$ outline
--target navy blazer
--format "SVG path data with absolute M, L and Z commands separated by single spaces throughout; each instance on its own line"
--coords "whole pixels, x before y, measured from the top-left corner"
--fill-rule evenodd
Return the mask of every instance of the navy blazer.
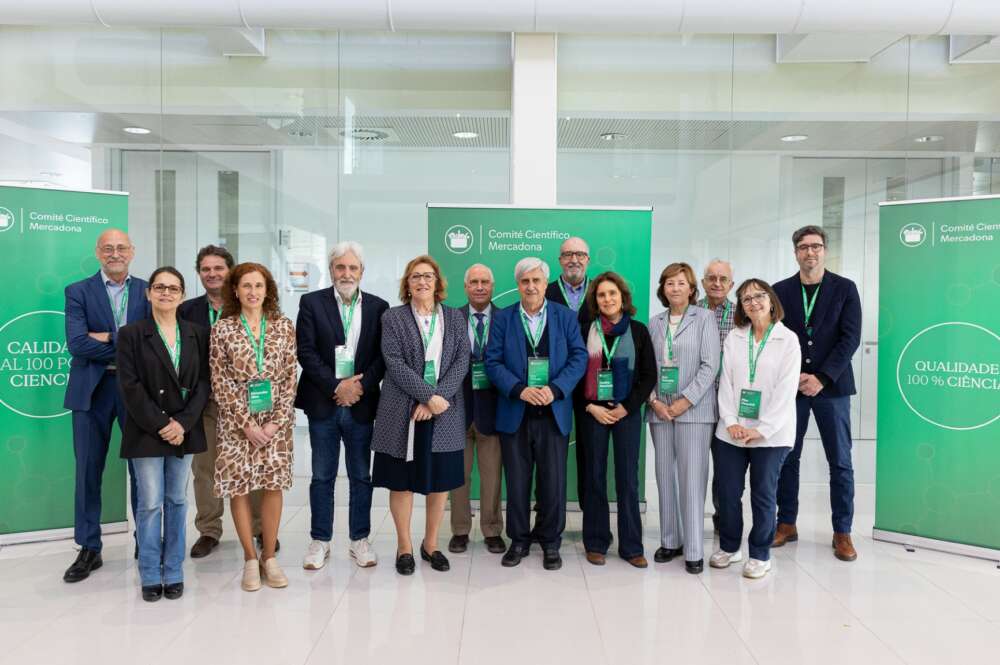
M 515 392 L 518 387 L 527 385 L 527 341 L 520 316 L 520 302 L 494 312 L 486 354 L 486 368 L 488 376 L 498 391 L 496 430 L 513 435 L 520 427 L 525 411 L 525 404 Z M 573 420 L 572 394 L 574 389 L 586 371 L 588 353 L 580 334 L 580 324 L 573 311 L 563 305 L 548 300 L 546 330 L 549 347 L 549 369 L 550 385 L 558 388 L 562 395 L 551 404 L 552 411 L 561 432 L 568 437 L 572 428 Z
M 68 350 L 71 355 L 70 370 L 63 408 L 76 411 L 88 411 L 91 407 L 91 398 L 94 390 L 105 374 L 108 365 L 115 362 L 117 342 L 117 334 L 110 300 L 100 270 L 95 275 L 68 285 L 65 289 L 65 327 Z M 130 275 L 126 316 L 126 324 L 150 317 L 151 311 L 146 295 L 147 281 Z M 89 336 L 88 332 L 111 332 L 111 338 L 109 343 L 98 342 Z
M 474 391 L 472 387 L 472 378 L 471 361 L 476 359 L 470 356 L 470 370 L 466 375 L 463 383 L 463 387 L 466 417 L 466 429 L 475 423 L 477 430 L 482 434 L 487 436 L 496 434 L 496 423 L 497 391 L 495 387 Z M 490 328 L 487 332 L 487 342 L 492 333 L 492 320 L 500 310 L 492 303 Z M 458 309 L 468 321 L 470 306 L 468 303 Z
M 569 308 L 568 302 L 563 295 L 559 285 L 559 280 L 562 277 L 558 277 L 548 284 L 546 288 L 545 296 L 547 300 L 560 304 Z M 576 313 L 579 323 L 582 325 L 590 323 L 593 319 L 586 302 L 586 291 L 585 291 L 579 307 Z
M 335 377 L 335 347 L 346 343 L 346 336 L 333 286 L 306 294 L 300 300 L 296 328 L 298 359 L 303 371 L 298 385 L 295 407 L 303 410 L 309 418 L 323 419 L 333 415 L 337 406 L 333 396 L 340 380 Z M 382 326 L 381 317 L 389 307 L 387 302 L 375 295 L 362 291 L 361 304 L 361 328 L 355 356 L 355 374 L 363 374 L 361 381 L 363 392 L 361 399 L 350 408 L 355 422 L 371 424 L 374 420 L 380 396 L 380 385 L 385 373 L 385 365 L 381 350 Z
M 783 323 L 798 336 L 802 357 L 802 372 L 825 375 L 829 380 L 818 396 L 848 396 L 856 393 L 855 380 L 851 363 L 853 355 L 860 345 L 862 314 L 859 293 L 853 281 L 827 270 L 822 279 L 810 323 L 813 330 L 811 337 L 806 333 L 801 281 L 798 274 L 777 283 L 773 287 L 781 302 L 785 315 Z
M 204 294 L 195 298 L 187 300 L 178 307 L 177 313 L 177 317 L 200 326 L 210 331 L 211 327 L 211 323 L 208 311 L 209 306 L 207 296 Z

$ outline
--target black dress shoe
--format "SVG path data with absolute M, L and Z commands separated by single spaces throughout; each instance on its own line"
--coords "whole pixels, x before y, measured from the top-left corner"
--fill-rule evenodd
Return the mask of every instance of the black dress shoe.
M 462 553 L 466 551 L 469 543 L 469 535 L 454 535 L 449 541 L 448 548 L 451 553 Z
M 219 541 L 214 537 L 202 535 L 197 540 L 191 549 L 190 554 L 191 558 L 202 558 L 208 555 L 219 545 Z
M 254 538 L 257 549 L 263 550 L 263 539 L 262 535 L 255 535 Z M 275 553 L 280 552 L 280 540 L 276 539 L 275 546 Z
M 100 568 L 103 564 L 102 558 L 100 552 L 82 547 L 76 559 L 66 571 L 63 578 L 64 582 L 71 583 L 79 582 L 89 577 L 91 572 Z
M 674 558 L 683 554 L 683 547 L 679 548 L 669 548 L 659 547 L 654 554 L 654 561 L 658 563 L 663 563 L 671 561 Z
M 558 550 L 553 549 L 545 551 L 543 557 L 543 567 L 547 570 L 559 570 L 562 566 L 562 560 Z
M 178 583 L 163 585 L 163 595 L 168 599 L 173 600 L 179 598 L 183 595 L 184 587 L 183 581 Z
M 398 554 L 396 559 L 395 566 L 397 573 L 404 575 L 412 575 L 415 570 L 415 561 L 411 553 L 405 553 L 401 554 Z
M 485 537 L 485 545 L 490 553 L 501 554 L 506 551 L 506 544 L 502 537 L 499 536 Z
M 528 555 L 528 551 L 524 549 L 511 545 L 502 558 L 501 564 L 505 567 L 514 567 L 520 564 L 521 560 Z
M 694 574 L 699 574 L 703 572 L 703 559 L 700 559 L 696 561 L 685 561 L 685 568 L 687 573 Z
M 159 585 L 142 586 L 141 590 L 142 594 L 142 599 L 147 602 L 155 602 L 161 599 L 164 593 L 163 585 Z
M 450 570 L 450 563 L 440 550 L 436 550 L 429 555 L 421 543 L 420 550 L 421 559 L 430 562 L 433 569 L 442 572 Z

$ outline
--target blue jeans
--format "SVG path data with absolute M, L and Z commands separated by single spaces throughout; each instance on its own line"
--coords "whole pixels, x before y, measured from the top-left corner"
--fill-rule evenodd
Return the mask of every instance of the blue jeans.
M 183 581 L 183 563 L 185 555 L 186 519 L 186 486 L 193 455 L 188 454 L 181 458 L 169 457 L 135 458 L 133 462 L 138 487 L 136 526 L 139 549 L 139 569 L 142 586 L 179 583 Z
M 713 437 L 712 450 L 718 484 L 720 545 L 721 549 L 730 553 L 738 552 L 742 543 L 743 523 L 742 498 L 745 486 L 745 479 L 748 466 L 750 470 L 750 487 L 753 522 L 748 538 L 749 557 L 766 562 L 770 557 L 770 549 L 776 530 L 775 506 L 778 477 L 790 447 L 745 447 L 733 445 Z
M 852 446 L 850 423 L 850 397 L 823 397 L 822 393 L 814 398 L 799 394 L 796 401 L 797 415 L 797 429 L 795 446 L 787 457 L 781 472 L 778 489 L 778 523 L 795 524 L 799 508 L 800 460 L 805 435 L 808 425 L 810 411 L 814 414 L 829 468 L 830 478 L 830 500 L 832 512 L 832 525 L 834 533 L 851 533 L 853 519 L 855 486 L 851 452 Z
M 344 443 L 347 473 L 349 480 L 349 531 L 351 540 L 359 540 L 368 536 L 370 532 L 370 515 L 372 496 L 372 484 L 370 475 L 372 424 L 360 424 L 355 421 L 348 408 L 338 407 L 334 415 L 323 419 L 309 419 L 309 430 L 312 455 L 312 479 L 309 487 L 311 515 L 311 539 L 328 542 L 332 539 L 334 498 L 334 489 L 339 463 L 340 441 Z

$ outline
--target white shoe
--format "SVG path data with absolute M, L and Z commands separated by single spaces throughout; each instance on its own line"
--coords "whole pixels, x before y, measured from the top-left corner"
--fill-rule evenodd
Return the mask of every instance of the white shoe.
M 711 555 L 709 563 L 711 567 L 720 569 L 727 568 L 730 564 L 738 562 L 742 560 L 742 552 L 739 550 L 734 553 L 727 552 L 721 549 Z
M 277 562 L 276 557 L 272 557 L 264 561 L 261 561 L 259 565 L 263 580 L 270 588 L 283 588 L 288 586 L 288 580 Z
M 317 540 L 312 540 L 309 545 L 306 553 L 303 558 L 303 568 L 307 570 L 319 570 L 324 566 L 330 554 L 330 543 Z
M 758 579 L 764 577 L 771 569 L 771 561 L 769 560 L 765 561 L 749 558 L 744 565 L 743 572 L 743 576 L 752 579 Z
M 369 567 L 377 565 L 377 556 L 375 552 L 371 547 L 367 538 L 363 538 L 358 540 L 352 540 L 350 544 L 349 551 L 351 556 L 355 561 L 359 567 Z
M 251 592 L 259 590 L 261 586 L 260 570 L 258 560 L 252 559 L 244 562 L 244 566 L 241 584 L 241 588 L 245 591 Z

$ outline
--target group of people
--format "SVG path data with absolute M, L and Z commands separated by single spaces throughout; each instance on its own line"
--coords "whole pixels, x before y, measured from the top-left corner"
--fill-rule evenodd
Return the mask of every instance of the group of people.
M 334 487 L 343 442 L 349 486 L 349 554 L 361 568 L 378 564 L 369 539 L 372 487 L 388 488 L 397 538 L 395 569 L 406 576 L 417 568 L 411 530 L 414 492 L 426 496 L 425 529 L 416 551 L 437 572 L 450 567 L 437 542 L 446 504 L 451 500 L 450 553 L 467 551 L 472 524 L 470 481 L 474 462 L 480 478 L 480 524 L 485 546 L 506 567 L 517 566 L 537 542 L 545 569 L 558 570 L 566 514 L 568 449 L 574 424 L 586 561 L 604 566 L 612 541 L 608 492 L 609 456 L 614 461 L 618 555 L 634 567 L 646 568 L 638 489 L 640 441 L 647 422 L 655 452 L 660 514 L 659 564 L 682 556 L 688 573 L 703 572 L 704 514 L 710 464 L 714 463 L 712 494 L 720 547 L 708 561 L 722 569 L 742 559 L 744 484 L 748 468 L 753 519 L 743 575 L 758 579 L 770 570 L 770 548 L 797 540 L 798 465 L 810 413 L 814 413 L 830 466 L 834 554 L 845 562 L 857 557 L 850 538 L 853 504 L 849 399 L 854 390 L 850 359 L 860 340 L 860 303 L 854 283 L 825 269 L 826 234 L 812 225 L 792 235 L 800 273 L 774 285 L 752 277 L 735 288 L 730 264 L 715 259 L 703 271 L 704 298 L 691 265 L 671 262 L 660 274 L 655 293 L 665 309 L 646 325 L 637 320 L 629 284 L 613 270 L 588 278 L 589 248 L 582 238 L 569 238 L 560 247 L 561 274 L 553 280 L 545 260 L 525 257 L 514 267 L 519 303 L 502 308 L 493 304 L 494 276 L 487 265 L 473 264 L 464 274 L 465 306 L 446 307 L 447 283 L 433 257 L 418 255 L 404 267 L 396 307 L 362 289 L 364 251 L 356 242 L 339 242 L 330 253 L 331 287 L 302 296 L 295 325 L 280 312 L 276 282 L 265 265 L 236 262 L 225 248 L 210 245 L 200 250 L 195 264 L 206 295 L 185 301 L 186 281 L 174 267 L 160 267 L 145 281 L 128 273 L 134 249 L 126 233 L 113 229 L 101 234 L 95 251 L 102 270 L 66 288 L 67 339 L 72 361 L 65 406 L 72 411 L 77 470 L 75 539 L 81 550 L 63 580 L 76 583 L 101 566 L 100 485 L 114 420 L 122 424 L 121 456 L 128 460 L 142 598 L 150 602 L 183 594 L 187 478 L 193 468 L 199 537 L 189 552 L 194 559 L 210 555 L 220 541 L 225 498 L 245 557 L 241 588 L 284 587 L 289 583 L 276 558 L 283 492 L 291 487 L 295 408 L 307 415 L 312 458 L 310 540 L 301 564 L 311 571 L 325 566 L 333 535 Z M 501 484 L 506 483 L 506 528 L 501 503 Z

